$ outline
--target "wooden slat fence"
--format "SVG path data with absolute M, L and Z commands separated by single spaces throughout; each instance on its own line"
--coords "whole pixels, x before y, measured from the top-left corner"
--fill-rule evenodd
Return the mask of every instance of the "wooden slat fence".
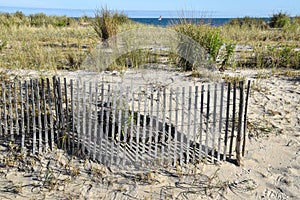
M 247 110 L 250 82 L 207 84 L 199 86 L 185 88 L 139 87 L 136 91 L 128 87 L 122 87 L 111 84 L 88 82 L 81 82 L 77 80 L 70 80 L 53 77 L 53 79 L 22 81 L 17 81 L 13 83 L 2 83 L 1 87 L 0 122 L 0 137 L 2 142 L 13 142 L 24 152 L 29 152 L 36 154 L 51 150 L 56 147 L 61 148 L 74 155 L 88 157 L 106 165 L 131 166 L 181 165 L 185 163 L 196 163 L 200 161 L 211 162 L 226 160 L 234 160 L 234 155 L 238 165 L 245 151 L 246 141 L 246 130 Z

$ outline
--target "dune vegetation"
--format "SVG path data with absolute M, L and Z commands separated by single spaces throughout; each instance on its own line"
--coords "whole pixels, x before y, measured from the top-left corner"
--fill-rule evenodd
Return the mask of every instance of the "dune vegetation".
M 146 27 L 147 25 L 139 24 L 130 20 L 125 14 L 110 11 L 105 7 L 95 13 L 95 17 L 91 18 L 84 16 L 76 19 L 63 16 L 47 16 L 42 13 L 25 16 L 22 12 L 18 12 L 10 14 L 6 13 L 0 13 L 0 67 L 10 69 L 32 69 L 36 70 L 47 69 L 58 70 L 62 69 L 73 70 L 80 69 L 82 62 L 96 46 L 98 44 L 104 42 L 109 38 L 123 31 L 140 27 Z M 217 27 L 211 26 L 203 23 L 199 24 L 194 24 L 184 20 L 179 24 L 174 24 L 167 27 L 190 37 L 199 43 L 210 54 L 209 59 L 220 69 L 243 67 L 244 68 L 277 68 L 300 69 L 300 17 L 291 17 L 284 13 L 276 13 L 271 17 L 269 23 L 259 18 L 252 18 L 248 17 L 233 19 L 227 24 Z M 130 58 L 135 67 L 148 62 L 159 62 L 158 56 L 153 56 L 151 52 L 143 50 L 144 51 L 134 51 L 120 58 L 111 66 L 107 69 L 122 69 L 128 66 L 126 60 Z M 177 66 L 186 71 L 196 71 L 197 67 L 169 52 L 168 56 L 169 63 Z M 186 47 L 178 45 L 178 51 Z

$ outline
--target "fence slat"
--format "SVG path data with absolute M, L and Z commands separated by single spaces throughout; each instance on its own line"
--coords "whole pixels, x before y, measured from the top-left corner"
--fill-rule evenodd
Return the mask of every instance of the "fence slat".
M 25 145 L 25 126 L 24 121 L 25 123 L 24 118 L 24 108 L 23 104 L 24 106 L 23 100 L 22 83 L 23 82 L 19 81 L 19 91 L 20 105 L 21 121 L 21 152 L 24 153 L 26 152 Z M 0 127 L 1 129 L 3 128 L 1 127 Z
M 203 133 L 203 123 L 204 107 L 204 85 L 202 85 L 201 88 L 201 98 L 200 102 L 201 100 L 200 111 L 200 126 L 199 130 L 200 128 L 199 135 L 200 133 L 199 139 L 200 137 L 199 142 L 199 158 L 201 161 L 202 157 L 202 149 Z
M 86 123 L 87 118 L 86 109 L 86 100 L 87 102 L 86 93 L 86 82 L 83 82 L 83 86 L 82 99 L 82 109 L 83 107 L 82 116 L 82 121 L 83 119 L 82 126 L 81 138 L 82 146 L 81 151 L 83 155 L 84 155 L 86 148 L 86 128 L 87 130 Z
M 53 84 L 52 82 L 53 88 L 53 103 L 55 107 L 55 122 L 54 120 L 56 132 L 55 137 L 56 137 L 55 141 L 56 141 L 58 147 L 60 147 L 59 140 L 59 132 L 58 134 L 60 126 L 59 125 L 59 103 L 57 99 L 58 98 L 57 89 L 57 82 L 56 77 L 54 77 L 52 78 Z
M 99 141 L 99 148 L 98 159 L 101 163 L 102 161 L 102 143 L 104 135 L 104 100 L 105 102 L 104 97 L 104 85 L 102 82 L 101 87 L 101 94 L 100 109 L 101 107 L 100 114 L 100 123 L 99 127 L 100 135 L 97 136 L 97 141 Z M 98 118 L 97 122 L 97 124 L 99 120 Z M 96 105 L 98 106 L 98 102 Z M 96 115 L 99 116 L 99 114 Z M 106 140 L 107 142 L 107 137 Z
M 147 87 L 146 90 L 144 94 L 144 109 L 142 110 L 144 110 L 143 114 L 144 112 L 143 121 L 143 127 L 142 144 L 143 144 L 142 149 L 142 155 L 145 155 L 146 138 L 147 121 L 148 116 L 147 112 L 148 104 L 148 100 Z M 142 161 L 145 160 L 143 161 L 145 162 L 142 162 L 142 166 L 144 165 L 146 160 L 144 156 L 144 159 L 143 158 Z
M 48 98 L 49 116 L 50 120 L 50 130 L 51 146 L 51 150 L 54 150 L 54 124 L 53 120 L 52 103 L 52 99 L 51 92 L 50 81 L 47 77 L 46 82 L 47 86 Z
M 235 120 L 236 104 L 236 81 L 233 86 L 233 102 L 232 117 L 232 130 L 230 140 L 229 158 L 230 160 L 232 155 L 233 141 L 234 137 L 235 125 Z
M 194 117 L 193 122 L 194 124 L 193 129 L 194 127 L 193 132 L 193 163 L 195 163 L 196 159 L 196 140 L 197 124 L 197 118 L 198 114 L 197 116 L 198 102 L 198 93 L 199 87 L 197 86 L 195 87 L 195 91 L 194 95 L 195 93 L 194 106 Z M 200 148 L 200 145 L 199 146 Z
M 92 86 L 92 82 L 89 82 L 89 86 L 88 101 L 88 105 L 87 116 L 86 118 L 88 126 L 87 129 L 88 127 L 87 138 L 87 148 L 89 153 L 88 153 L 90 157 L 92 156 L 92 152 L 91 145 L 92 147 L 91 141 L 92 125 L 93 120 L 92 105 L 93 97 Z
M 153 157 L 151 149 L 152 149 L 152 145 L 153 129 L 153 113 L 154 101 L 153 103 L 154 99 L 154 90 L 153 86 L 151 86 L 150 91 L 150 117 L 149 115 L 150 119 L 149 135 L 149 148 L 148 155 L 149 153 L 150 157 Z
M 45 138 L 45 151 L 47 152 L 49 147 L 48 132 L 48 128 L 47 111 L 46 103 L 45 92 L 45 82 L 43 78 L 41 81 L 41 91 L 43 106 L 43 130 Z
M 117 139 L 117 155 L 116 162 L 118 166 L 120 163 L 120 153 L 121 137 L 122 133 L 123 135 L 122 128 L 122 122 L 123 106 L 122 89 L 121 87 L 119 91 L 118 89 L 118 93 L 117 95 L 118 101 L 116 107 L 118 115 L 118 122 L 116 125 L 118 127 L 117 134 L 118 138 Z
M 122 166 L 125 166 L 126 162 L 126 150 L 128 139 L 128 131 L 129 115 L 129 110 L 128 106 L 129 102 L 129 87 L 126 87 L 126 91 L 125 102 L 124 101 L 125 105 L 125 115 L 124 124 L 125 122 L 124 127 L 124 136 L 123 143 L 124 147 L 123 152 L 123 157 Z
M 104 155 L 105 160 L 103 162 L 107 164 L 108 164 L 109 160 L 108 159 L 108 149 L 109 149 L 108 145 L 110 126 L 110 121 L 111 111 L 110 107 L 111 107 L 112 95 L 110 85 L 108 85 L 107 100 L 107 104 L 106 108 L 107 106 L 106 117 L 106 126 L 105 130 L 106 136 L 105 151 L 105 155 Z
M 161 149 L 161 164 L 164 164 L 165 145 L 166 141 L 166 88 L 164 88 L 163 91 L 163 103 L 162 112 L 163 110 L 162 117 L 162 132 Z
M 38 142 L 39 146 L 38 151 L 40 153 L 42 153 L 42 131 L 41 114 L 41 106 L 40 101 L 39 86 L 39 82 L 40 81 L 36 80 L 36 94 L 37 110 L 38 110 L 37 113 L 38 117 L 37 115 L 38 121 L 37 127 L 38 125 L 39 140 L 39 144 Z
M 181 131 L 180 136 L 181 134 L 180 145 L 180 165 L 184 164 L 183 163 L 183 159 L 184 145 L 183 147 L 184 143 L 184 121 L 185 115 L 184 117 L 185 105 L 185 87 L 182 87 L 182 95 L 181 110 L 182 108 L 181 113 Z
M 215 158 L 215 147 L 216 131 L 216 116 L 217 112 L 216 114 L 217 108 L 217 84 L 215 84 L 214 91 L 214 100 L 213 100 L 214 102 L 213 107 L 214 105 L 213 114 L 213 124 L 212 139 L 212 150 L 211 154 L 212 158 L 212 162 L 214 162 Z
M 238 122 L 238 126 L 236 142 L 236 157 L 238 166 L 241 166 L 242 162 L 241 157 L 241 150 L 242 132 L 243 117 L 244 99 L 244 85 L 243 81 L 240 81 L 239 84 L 240 93 L 239 106 Z
M 244 120 L 244 124 L 243 131 L 244 129 L 243 136 L 242 152 L 242 156 L 245 156 L 246 140 L 247 134 L 246 136 L 247 132 L 247 119 L 248 103 L 249 96 L 250 92 L 251 82 L 250 79 L 248 82 L 246 96 L 245 105 Z
M 70 82 L 70 86 L 71 98 L 71 128 L 72 134 L 71 132 L 72 138 L 72 146 L 71 151 L 72 155 L 74 153 L 75 141 L 75 125 L 74 118 L 75 114 L 74 111 L 75 113 L 74 108 L 74 90 L 73 81 L 71 78 Z
M 139 145 L 140 129 L 140 116 L 141 118 L 140 114 L 141 115 L 140 113 L 141 109 L 140 111 L 141 107 L 141 87 L 139 87 L 138 94 L 138 103 L 137 118 L 137 125 L 136 140 L 136 144 L 135 161 L 137 165 L 138 161 Z
M 13 108 L 12 102 L 11 87 L 12 87 L 9 83 L 8 88 L 8 102 L 9 106 L 8 104 L 9 112 L 9 116 L 10 132 L 10 137 L 11 141 L 14 141 L 14 133 L 13 128 L 14 130 L 13 117 L 13 113 L 12 106 Z
M 133 140 L 134 132 L 133 132 L 135 124 L 134 125 L 135 116 L 134 109 L 135 111 L 134 107 L 135 109 L 135 94 L 136 93 L 132 92 L 131 97 L 131 110 L 130 121 L 131 119 L 130 126 L 130 142 L 129 140 L 130 146 L 130 152 L 132 153 L 134 151 L 133 148 Z
M 97 142 L 98 134 L 100 134 L 100 131 L 98 131 L 98 108 L 97 110 L 98 106 L 98 84 L 96 81 L 95 86 L 95 91 L 94 108 L 94 122 L 93 120 L 94 125 L 93 142 L 93 160 L 96 160 L 97 150 Z M 102 147 L 99 144 L 100 148 Z M 99 136 L 102 137 L 102 136 L 103 135 Z M 100 150 L 101 152 L 101 149 Z
M 28 83 L 26 80 L 24 84 L 25 86 L 25 95 L 26 103 L 25 101 L 26 105 L 25 103 L 26 117 L 26 125 L 27 130 L 25 135 L 29 136 L 30 132 L 30 121 L 29 106 L 29 94 Z
M 170 163 L 172 159 L 171 158 L 171 138 L 173 137 L 172 132 L 172 104 L 173 92 L 174 91 L 170 90 L 169 99 L 169 122 L 168 137 L 168 155 L 167 159 L 168 158 L 167 162 Z M 152 129 L 151 130 L 152 132 Z
M 6 137 L 8 133 L 7 115 L 6 111 L 7 107 L 6 104 L 7 106 L 6 95 L 6 86 L 4 82 L 2 84 L 2 92 L 3 108 L 4 124 L 4 136 Z
M 187 136 L 187 148 L 186 155 L 187 153 L 186 159 L 186 163 L 189 163 L 190 157 L 190 139 L 191 125 L 190 127 L 191 121 L 191 105 L 192 101 L 191 103 L 192 97 L 192 88 L 190 85 L 189 89 L 188 100 L 188 121 Z
M 219 122 L 218 139 L 218 147 L 217 160 L 220 161 L 221 145 L 222 132 L 222 128 L 223 112 L 223 106 L 224 90 L 224 83 L 222 83 L 221 86 L 220 104 L 220 108 L 219 113 L 220 113 L 219 118 Z
M 223 159 L 225 162 L 227 155 L 227 148 L 228 138 L 229 122 L 230 106 L 230 102 L 231 96 L 230 98 L 231 90 L 231 83 L 229 82 L 227 86 L 227 98 L 226 115 L 225 131 L 224 142 L 224 146 Z
M 81 98 L 80 98 L 82 94 L 80 96 L 80 86 L 79 81 L 78 79 L 76 83 L 76 87 L 77 93 L 76 98 L 77 106 L 76 104 L 77 110 L 76 109 L 77 113 L 77 118 L 76 116 L 77 121 L 76 125 L 77 129 L 77 151 L 80 151 L 82 140 L 81 135 L 82 137 L 81 132 L 81 111 L 80 109 L 82 108 L 81 103 Z
M 70 131 L 69 115 L 68 99 L 67 82 L 66 78 L 64 78 L 64 90 L 65 98 L 64 96 L 65 104 L 65 118 L 64 122 L 65 122 L 64 128 L 66 133 L 67 133 L 66 137 L 67 141 L 67 145 L 66 146 L 69 152 L 71 150 L 70 147 L 71 140 L 70 137 L 71 137 L 70 133 L 69 129 Z M 62 101 L 61 103 L 63 103 Z M 66 142 L 65 143 L 66 145 Z
M 210 85 L 208 85 L 207 88 L 207 106 L 206 121 L 206 131 L 205 146 L 205 162 L 207 162 L 208 153 L 208 149 L 209 133 L 209 122 L 210 106 Z
M 57 132 L 58 134 L 58 146 L 63 149 L 66 150 L 66 137 L 64 128 L 65 126 L 64 113 L 63 106 L 63 102 L 61 86 L 61 82 L 59 77 L 57 77 L 57 82 L 56 80 L 57 86 L 57 98 L 58 108 L 59 118 L 58 116 L 59 122 L 59 131 Z
M 20 136 L 18 135 L 20 135 L 19 128 L 19 118 L 18 109 L 18 105 L 19 101 L 18 103 L 17 87 L 17 82 L 15 82 L 14 85 L 14 97 L 15 113 L 15 125 L 16 135 Z
M 177 164 L 177 152 L 178 136 L 178 122 L 179 100 L 179 87 L 176 88 L 175 96 L 176 100 L 175 101 L 175 131 L 174 135 L 175 133 L 174 140 L 174 157 L 173 166 L 174 168 Z
M 159 112 L 160 108 L 159 110 L 160 102 L 160 91 L 158 88 L 156 103 L 156 114 L 157 118 L 156 116 L 155 132 L 155 158 L 158 164 L 158 150 L 159 146 L 158 148 L 159 132 Z
M 117 97 L 118 99 L 117 94 L 117 88 L 115 86 L 113 93 L 112 92 L 113 96 L 112 115 L 112 121 L 111 138 L 111 149 L 110 153 L 111 153 L 110 160 L 110 164 L 111 166 L 114 162 L 114 153 L 115 145 L 116 129 L 115 131 L 116 125 L 116 117 Z
M 36 124 L 35 107 L 35 97 L 34 93 L 35 89 L 34 87 L 35 85 L 35 81 L 33 80 L 32 79 L 30 83 L 31 85 L 31 93 L 32 109 L 32 124 L 33 140 L 33 152 L 34 156 L 36 152 Z

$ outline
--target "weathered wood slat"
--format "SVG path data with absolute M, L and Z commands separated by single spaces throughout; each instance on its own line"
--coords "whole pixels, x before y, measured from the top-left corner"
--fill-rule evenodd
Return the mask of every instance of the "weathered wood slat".
M 235 131 L 235 122 L 236 118 L 235 120 L 236 108 L 236 81 L 233 86 L 233 102 L 232 117 L 232 129 L 230 139 L 229 155 L 229 159 L 231 159 L 232 155 L 234 135 Z
M 23 82 L 19 81 L 19 89 L 20 105 L 21 121 L 21 152 L 24 153 L 26 152 L 25 145 L 25 126 L 24 111 L 23 94 L 22 83 Z M 1 131 L 2 129 L 2 127 L 0 127 Z
M 209 145 L 208 147 L 209 137 L 209 123 L 210 107 L 210 85 L 208 85 L 207 88 L 207 105 L 206 120 L 206 131 L 205 146 L 205 162 L 207 162 L 208 155 L 208 151 Z
M 238 122 L 238 126 L 236 142 L 236 158 L 238 166 L 241 166 L 242 162 L 241 158 L 242 148 L 241 144 L 242 140 L 242 131 L 243 125 L 242 127 L 243 121 L 243 117 L 244 99 L 244 88 L 243 81 L 241 81 L 240 83 L 239 81 L 240 96 L 239 101 L 239 105 Z
M 226 115 L 226 122 L 225 127 L 224 144 L 223 159 L 225 162 L 227 155 L 227 151 L 228 139 L 229 123 L 230 106 L 230 101 L 231 97 L 230 99 L 231 89 L 231 83 L 229 82 L 227 86 L 227 98 Z
M 244 120 L 243 135 L 242 153 L 242 156 L 246 155 L 245 154 L 246 143 L 247 131 L 247 119 L 248 105 L 248 101 L 250 93 L 251 81 L 249 80 L 248 82 L 246 95 L 245 104 Z

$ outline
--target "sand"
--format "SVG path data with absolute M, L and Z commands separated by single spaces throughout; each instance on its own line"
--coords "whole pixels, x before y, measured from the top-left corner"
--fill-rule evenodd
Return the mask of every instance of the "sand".
M 243 165 L 239 167 L 230 162 L 222 162 L 218 164 L 201 164 L 178 167 L 174 169 L 166 167 L 159 168 L 155 170 L 123 170 L 116 167 L 107 167 L 88 160 L 81 159 L 67 155 L 61 150 L 50 152 L 37 156 L 22 156 L 16 152 L 16 147 L 1 141 L 0 150 L 0 199 L 300 199 L 300 77 L 290 77 L 281 75 L 273 76 L 272 71 L 244 70 L 226 71 L 222 74 L 215 72 L 211 75 L 205 76 L 206 81 L 213 79 L 217 81 L 226 74 L 233 76 L 243 76 L 253 81 L 249 103 L 248 128 L 249 139 L 247 141 L 246 155 L 243 159 Z M 108 72 L 103 73 L 108 80 L 113 82 L 117 80 L 121 83 L 127 83 L 132 85 L 149 83 L 156 84 L 167 84 L 172 87 L 193 85 L 203 82 L 203 78 L 191 78 L 189 74 L 173 71 L 148 69 L 140 71 Z M 29 71 L 5 71 L 10 78 L 14 75 L 27 74 L 27 79 L 40 75 L 35 72 Z M 61 72 L 50 73 L 71 78 L 75 78 L 83 72 Z

